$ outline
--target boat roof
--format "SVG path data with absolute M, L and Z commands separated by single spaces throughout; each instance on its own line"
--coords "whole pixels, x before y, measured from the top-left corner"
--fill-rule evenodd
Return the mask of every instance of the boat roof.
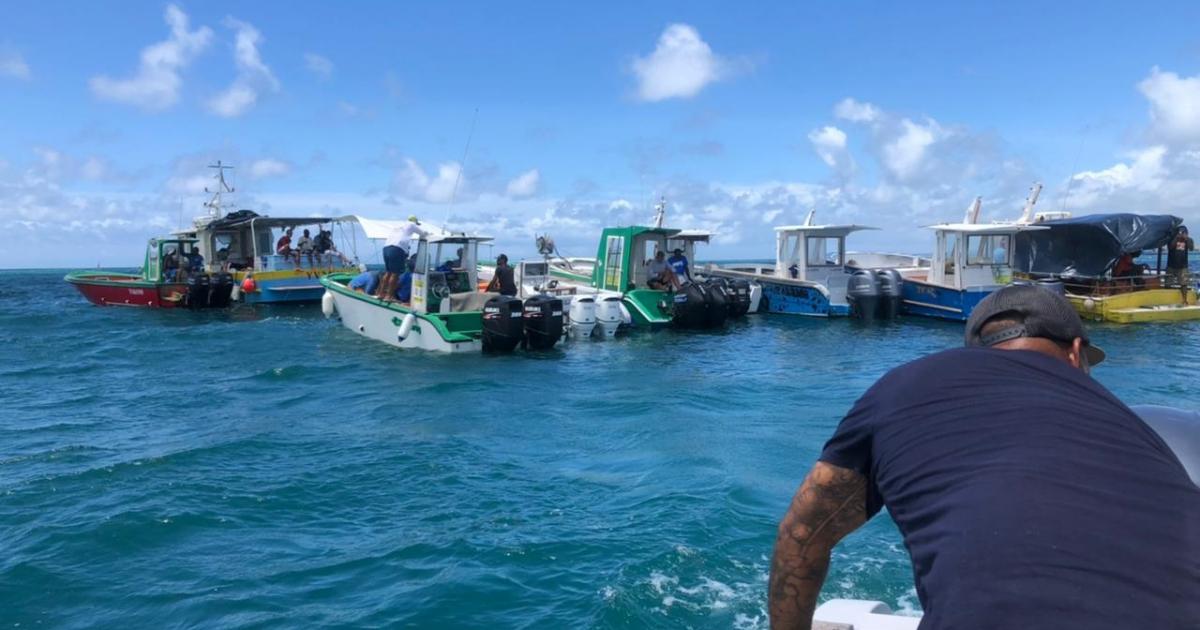
M 680 240 L 703 242 L 707 243 L 713 235 L 713 233 L 705 230 L 693 230 L 686 229 L 682 230 L 679 230 L 676 234 L 670 235 L 670 238 Z
M 1013 234 L 1019 232 L 1049 229 L 1041 225 L 1010 223 L 976 224 L 968 223 L 948 223 L 926 226 L 927 228 L 940 231 L 957 232 L 972 234 Z
M 1171 242 L 1183 222 L 1182 218 L 1170 214 L 1146 215 L 1127 213 L 1089 215 L 1067 219 L 1048 221 L 1036 224 L 1046 230 L 1016 238 L 1014 251 L 1017 269 L 1023 271 L 1094 277 L 1101 276 L 1111 269 L 1122 254 L 1155 250 Z
M 379 240 L 387 239 L 393 231 L 407 224 L 407 219 L 396 219 L 388 220 L 367 218 L 360 215 L 346 215 L 335 219 L 337 221 L 359 223 L 368 239 Z M 418 225 L 431 235 L 424 239 L 428 242 L 462 242 L 473 241 L 480 242 L 494 240 L 489 236 L 468 234 L 464 232 L 454 232 L 443 227 L 426 222 L 422 222 Z
M 802 233 L 815 233 L 826 236 L 844 237 L 850 233 L 863 230 L 875 230 L 880 229 L 875 227 L 852 224 L 845 224 L 843 225 L 798 225 L 778 226 L 773 229 L 777 232 Z
M 432 235 L 424 239 L 430 243 L 458 243 L 481 242 L 492 241 L 494 237 L 478 235 L 470 235 L 463 233 L 451 233 L 447 234 L 438 234 Z

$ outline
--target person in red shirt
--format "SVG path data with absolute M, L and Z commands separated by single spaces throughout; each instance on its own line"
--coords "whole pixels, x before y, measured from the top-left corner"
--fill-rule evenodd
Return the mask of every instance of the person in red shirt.
M 292 256 L 293 252 L 291 245 L 293 230 L 292 228 L 287 228 L 284 233 L 277 242 L 276 247 L 276 254 L 284 257 L 285 261 L 289 259 Z

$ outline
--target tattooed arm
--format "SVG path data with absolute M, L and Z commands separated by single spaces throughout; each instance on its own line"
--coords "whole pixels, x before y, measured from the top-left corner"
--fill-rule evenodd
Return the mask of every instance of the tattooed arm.
M 794 497 L 787 513 L 779 526 L 770 575 L 768 607 L 772 629 L 791 628 L 810 629 L 819 592 L 826 576 L 832 548 L 845 536 L 866 522 L 866 478 L 857 472 L 817 461 Z

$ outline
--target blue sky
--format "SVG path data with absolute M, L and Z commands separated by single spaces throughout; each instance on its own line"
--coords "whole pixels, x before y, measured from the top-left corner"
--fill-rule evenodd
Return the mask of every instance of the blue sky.
M 930 236 L 919 226 L 958 218 L 974 196 L 983 195 L 985 218 L 1014 218 L 1031 183 L 1044 181 L 1043 210 L 1167 212 L 1200 220 L 1200 8 L 1200 4 L 1034 3 L 754 3 L 744 6 L 697 3 L 420 3 L 42 3 L 10 5 L 0 26 L 0 227 L 13 237 L 0 253 L 0 267 L 137 265 L 143 242 L 202 212 L 205 165 L 218 158 L 234 164 L 238 205 L 279 216 L 357 213 L 381 219 L 418 214 L 432 221 L 489 233 L 512 255 L 531 255 L 534 233 L 551 233 L 568 255 L 591 255 L 601 226 L 647 221 L 654 198 L 667 196 L 672 226 L 713 229 L 712 257 L 770 256 L 774 225 L 798 221 L 813 207 L 823 221 L 881 226 L 852 247 L 928 252 Z M 464 167 L 464 149 L 475 111 L 479 111 Z

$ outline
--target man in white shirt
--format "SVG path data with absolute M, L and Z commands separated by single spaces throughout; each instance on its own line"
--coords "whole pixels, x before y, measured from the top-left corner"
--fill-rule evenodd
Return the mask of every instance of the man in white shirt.
M 413 215 L 408 218 L 408 222 L 393 230 L 386 242 L 383 251 L 383 255 L 385 266 L 385 272 L 379 283 L 379 288 L 376 297 L 388 301 L 394 299 L 395 292 L 399 281 L 400 275 L 407 271 L 410 241 L 414 235 L 428 236 L 428 232 L 422 229 L 417 216 Z

